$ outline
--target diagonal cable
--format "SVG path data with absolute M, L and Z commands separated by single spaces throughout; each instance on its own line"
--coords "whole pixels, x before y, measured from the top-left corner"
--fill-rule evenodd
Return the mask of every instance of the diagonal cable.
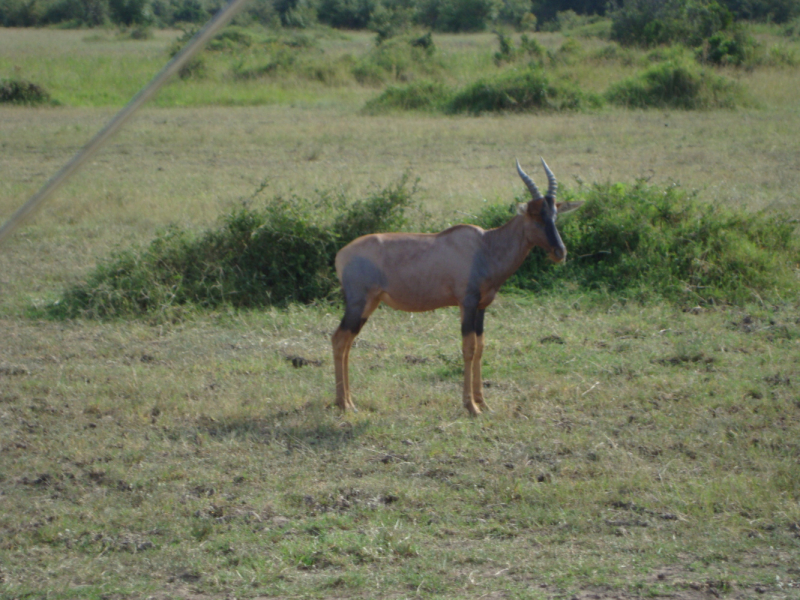
M 20 207 L 0 229 L 0 245 L 28 218 L 72 175 L 104 145 L 144 103 L 148 100 L 176 73 L 239 11 L 248 0 L 231 0 L 228 4 L 220 10 L 158 74 L 122 109 L 118 112 L 108 124 L 99 132 L 33 196 Z

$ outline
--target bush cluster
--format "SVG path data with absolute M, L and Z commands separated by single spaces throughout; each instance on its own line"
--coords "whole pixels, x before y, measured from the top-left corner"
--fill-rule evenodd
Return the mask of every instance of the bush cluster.
M 574 110 L 599 106 L 599 102 L 594 96 L 583 91 L 578 87 L 563 82 L 555 83 L 551 82 L 542 69 L 537 67 L 531 67 L 526 69 L 505 72 L 489 78 L 480 80 L 455 93 L 448 105 L 448 111 L 455 113 L 467 112 L 475 114 L 501 111 L 514 112 L 548 110 Z
M 533 61 L 526 66 L 502 71 L 456 90 L 451 89 L 442 83 L 423 79 L 399 86 L 389 86 L 377 97 L 367 102 L 363 111 L 369 115 L 401 110 L 415 110 L 433 112 L 479 114 L 493 112 L 541 112 L 583 110 L 598 108 L 607 103 L 630 108 L 671 108 L 691 110 L 698 109 L 731 108 L 751 104 L 741 84 L 699 65 L 682 50 L 665 52 L 655 51 L 651 59 L 655 63 L 633 76 L 612 85 L 602 96 L 584 91 L 577 86 L 565 81 L 552 81 L 542 66 L 543 61 Z M 556 61 L 563 52 L 559 51 L 547 53 L 551 61 Z M 504 52 L 501 36 L 501 53 L 512 56 L 519 51 L 512 49 Z
M 99 264 L 86 281 L 67 290 L 61 300 L 46 309 L 51 316 L 62 318 L 111 318 L 126 315 L 167 314 L 188 306 L 208 308 L 224 305 L 239 307 L 257 307 L 267 305 L 285 305 L 290 302 L 307 303 L 326 298 L 339 286 L 333 266 L 337 249 L 365 233 L 402 229 L 406 221 L 406 210 L 411 206 L 414 189 L 405 178 L 363 200 L 348 204 L 344 198 L 325 195 L 313 199 L 276 197 L 260 208 L 253 208 L 248 200 L 222 218 L 218 226 L 200 233 L 175 226 L 165 229 L 145 248 L 122 250 Z
M 315 199 L 275 198 L 259 210 L 244 203 L 228 213 L 215 228 L 199 233 L 172 226 L 162 232 L 145 248 L 125 250 L 100 263 L 85 282 L 68 289 L 46 312 L 54 318 L 110 318 L 133 315 L 171 316 L 187 307 L 256 307 L 330 300 L 338 285 L 333 264 L 337 250 L 363 233 L 404 230 L 414 191 L 405 177 L 396 184 L 352 204 L 324 194 Z M 638 181 L 635 185 L 607 184 L 574 193 L 562 189 L 565 200 L 585 199 L 584 208 L 560 222 L 559 228 L 571 255 L 565 265 L 553 265 L 536 249 L 506 285 L 523 292 L 559 293 L 565 290 L 614 299 L 644 302 L 666 300 L 684 304 L 739 303 L 797 293 L 800 250 L 794 224 L 780 217 L 734 211 L 706 204 L 677 187 L 657 188 Z M 500 226 L 512 217 L 514 205 L 488 204 L 472 222 L 487 229 Z
M 730 65 L 741 66 L 747 63 L 752 64 L 756 59 L 756 53 L 758 49 L 758 44 L 753 37 L 749 35 L 741 28 L 736 28 L 732 31 L 716 33 L 708 38 L 698 54 L 701 61 L 718 65 Z
M 436 56 L 436 49 L 431 36 L 427 35 L 406 34 L 384 39 L 379 38 L 377 44 L 366 54 L 358 59 L 353 69 L 353 73 L 357 82 L 364 84 L 377 84 L 389 81 L 408 81 L 421 77 L 430 77 L 441 72 L 443 68 Z
M 0 79 L 0 103 L 4 103 L 34 105 L 47 103 L 51 102 L 51 98 L 48 92 L 38 85 L 29 81 L 18 79 Z
M 552 265 L 542 252 L 534 251 L 508 283 L 513 288 L 543 293 L 567 290 L 611 296 L 616 300 L 655 301 L 664 299 L 681 304 L 741 303 L 796 294 L 799 286 L 797 268 L 800 250 L 794 224 L 778 215 L 752 214 L 702 203 L 697 198 L 675 186 L 658 188 L 641 181 L 633 185 L 615 184 L 597 185 L 579 194 L 561 193 L 568 200 L 579 197 L 586 202 L 582 209 L 559 221 L 559 229 L 570 253 L 565 265 Z M 487 205 L 474 222 L 484 227 L 497 227 L 511 215 L 508 205 Z
M 670 60 L 652 66 L 644 71 L 611 86 L 605 95 L 608 102 L 630 108 L 667 108 L 690 109 L 731 108 L 748 103 L 743 91 L 736 82 L 703 68 L 692 62 L 677 60 Z
M 541 67 L 534 65 L 522 69 L 505 71 L 491 77 L 481 79 L 458 90 L 453 90 L 441 83 L 424 80 L 401 86 L 389 86 L 377 97 L 365 104 L 364 113 L 375 114 L 400 110 L 417 110 L 453 114 L 464 113 L 479 114 L 493 112 L 530 112 L 576 110 L 598 107 L 602 101 L 599 97 L 581 90 L 576 86 L 564 82 L 552 83 Z

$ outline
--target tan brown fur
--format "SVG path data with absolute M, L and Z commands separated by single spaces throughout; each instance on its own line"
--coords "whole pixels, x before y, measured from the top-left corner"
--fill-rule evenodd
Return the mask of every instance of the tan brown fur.
M 542 247 L 556 263 L 565 259 L 566 251 L 555 229 L 555 216 L 559 208 L 572 211 L 580 205 L 554 205 L 551 195 L 548 203 L 543 197 L 531 199 L 506 225 L 488 231 L 474 225 L 458 225 L 436 234 L 402 233 L 381 233 L 361 236 L 340 250 L 335 259 L 336 270 L 344 292 L 346 307 L 345 316 L 332 338 L 336 383 L 336 405 L 343 410 L 355 408 L 350 397 L 349 374 L 349 354 L 354 340 L 363 325 L 382 301 L 397 310 L 415 312 L 432 310 L 447 306 L 459 306 L 461 311 L 464 366 L 463 403 L 470 414 L 477 415 L 485 408 L 481 374 L 481 359 L 484 345 L 483 330 L 483 312 L 492 302 L 502 284 L 517 270 L 534 246 Z M 554 178 L 551 183 L 551 192 L 555 192 Z

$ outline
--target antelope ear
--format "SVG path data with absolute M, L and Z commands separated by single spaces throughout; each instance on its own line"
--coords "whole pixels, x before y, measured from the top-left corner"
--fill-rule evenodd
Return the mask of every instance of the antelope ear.
M 561 215 L 569 213 L 576 210 L 581 207 L 584 203 L 584 201 L 575 201 L 571 202 L 559 203 L 556 206 L 558 214 Z
M 516 214 L 519 215 L 524 215 L 527 213 L 528 209 L 528 204 L 526 203 L 518 203 L 516 209 Z

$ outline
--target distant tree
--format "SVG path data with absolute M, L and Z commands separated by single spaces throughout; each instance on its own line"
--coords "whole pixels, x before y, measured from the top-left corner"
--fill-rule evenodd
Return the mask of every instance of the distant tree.
M 617 4 L 609 13 L 612 20 L 611 37 L 623 45 L 635 45 L 647 47 L 676 42 L 680 42 L 695 46 L 719 31 L 727 29 L 733 21 L 731 12 L 715 0 L 622 0 L 622 4 Z
M 203 23 L 209 18 L 209 14 L 199 0 L 183 0 L 180 2 L 173 2 L 172 20 L 174 24 L 176 22 L 191 23 Z
M 128 26 L 145 24 L 151 19 L 145 10 L 148 8 L 147 0 L 109 0 L 109 11 L 112 22 L 118 25 Z
M 722 0 L 722 3 L 732 12 L 736 19 L 752 20 L 759 21 L 771 21 L 777 23 L 786 23 L 797 17 L 800 17 L 800 1 L 796 0 Z
M 45 10 L 42 4 L 37 0 L 0 0 L 0 24 L 6 27 L 28 27 L 40 25 Z
M 303 28 L 311 26 L 316 22 L 318 17 L 316 4 L 310 0 L 272 0 L 272 4 L 278 15 L 281 24 L 285 26 Z
M 355 29 L 363 29 L 367 27 L 378 4 L 378 0 L 319 0 L 317 8 L 317 14 L 319 21 L 338 28 Z
M 585 15 L 597 14 L 601 15 L 605 14 L 607 4 L 609 0 L 532 0 L 532 11 L 540 22 L 552 21 L 556 19 L 557 13 L 571 10 L 578 14 Z
M 52 24 L 70 22 L 76 25 L 93 27 L 102 25 L 108 21 L 109 13 L 108 0 L 58 0 L 47 8 L 41 19 L 41 24 Z
M 435 30 L 447 32 L 461 32 L 480 31 L 486 29 L 491 23 L 495 21 L 502 7 L 502 0 L 421 0 L 418 6 L 417 20 L 420 24 Z
M 518 27 L 522 26 L 523 21 L 527 15 L 532 14 L 532 0 L 503 0 L 502 5 L 499 10 L 499 20 L 505 23 Z

